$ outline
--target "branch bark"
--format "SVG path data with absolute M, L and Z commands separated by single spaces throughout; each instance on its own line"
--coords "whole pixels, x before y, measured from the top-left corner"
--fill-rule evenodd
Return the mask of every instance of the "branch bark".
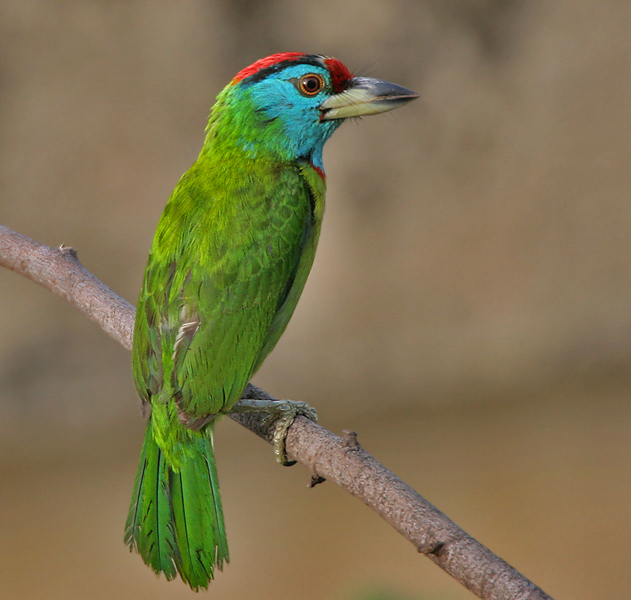
M 314 474 L 313 485 L 329 478 L 370 507 L 410 541 L 416 548 L 482 600 L 552 600 L 549 596 L 512 567 L 466 533 L 430 503 L 360 447 L 355 432 L 345 432 L 345 437 L 341 438 L 300 416 L 291 427 L 287 439 L 287 449 L 290 457 L 308 467 Z M 135 309 L 95 277 L 81 265 L 74 250 L 64 246 L 54 249 L 36 242 L 0 224 L 0 265 L 25 276 L 67 300 L 126 348 L 131 350 Z M 273 427 L 264 426 L 262 415 L 252 414 L 231 415 L 233 419 L 268 441 L 272 439 Z M 249 383 L 243 398 L 275 400 L 266 392 Z

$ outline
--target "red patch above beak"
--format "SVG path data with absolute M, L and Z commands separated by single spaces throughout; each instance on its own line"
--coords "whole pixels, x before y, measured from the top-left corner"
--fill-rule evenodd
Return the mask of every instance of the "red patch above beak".
M 347 82 L 351 80 L 354 77 L 343 63 L 337 59 L 333 58 L 326 58 L 324 61 L 331 77 L 332 86 L 334 93 L 339 93 L 345 90 Z

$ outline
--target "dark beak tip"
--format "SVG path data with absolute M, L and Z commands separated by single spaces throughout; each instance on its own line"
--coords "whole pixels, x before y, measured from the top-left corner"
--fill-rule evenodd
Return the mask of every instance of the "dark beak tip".
M 419 97 L 417 93 L 402 86 L 383 80 L 359 76 L 350 80 L 348 85 L 344 91 L 329 97 L 320 105 L 322 120 L 341 119 L 382 113 L 398 108 Z

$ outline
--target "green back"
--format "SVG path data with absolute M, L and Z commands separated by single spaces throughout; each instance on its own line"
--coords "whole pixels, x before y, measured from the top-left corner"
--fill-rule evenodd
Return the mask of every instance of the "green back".
M 260 156 L 253 160 L 233 149 L 220 157 L 203 154 L 177 185 L 161 218 L 150 255 L 138 306 L 134 341 L 133 364 L 136 384 L 143 399 L 166 403 L 177 399 L 179 408 L 193 419 L 228 411 L 239 398 L 246 384 L 275 345 L 291 317 L 311 267 L 319 234 L 324 202 L 324 181 L 308 162 L 282 162 L 272 157 L 268 160 Z

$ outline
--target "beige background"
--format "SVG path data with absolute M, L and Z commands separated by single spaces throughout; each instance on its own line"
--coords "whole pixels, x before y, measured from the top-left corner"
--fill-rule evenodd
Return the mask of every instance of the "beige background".
M 304 400 L 317 407 L 324 427 L 356 429 L 364 446 L 475 536 L 558 599 L 626 598 L 631 587 L 631 164 L 631 4 L 626 0 L 426 0 L 220 2 L 4 0 L 0 5 L 0 222 L 49 245 L 72 244 L 87 267 L 130 301 L 135 300 L 153 231 L 169 192 L 199 151 L 208 110 L 215 95 L 240 68 L 271 52 L 297 50 L 335 55 L 352 68 L 420 91 L 422 99 L 397 112 L 345 125 L 328 144 L 325 155 L 329 185 L 327 218 L 315 268 L 291 326 L 255 381 L 277 396 Z M 11 272 L 0 274 L 0 597 L 11 599 L 192 598 L 182 583 L 159 580 L 121 542 L 143 431 L 126 352 L 62 301 Z M 228 420 L 217 429 L 217 453 L 233 563 L 211 585 L 212 598 L 356 599 L 381 589 L 400 599 L 463 599 L 472 597 L 358 502 L 329 483 L 308 491 L 306 469 L 276 467 L 270 448 Z

